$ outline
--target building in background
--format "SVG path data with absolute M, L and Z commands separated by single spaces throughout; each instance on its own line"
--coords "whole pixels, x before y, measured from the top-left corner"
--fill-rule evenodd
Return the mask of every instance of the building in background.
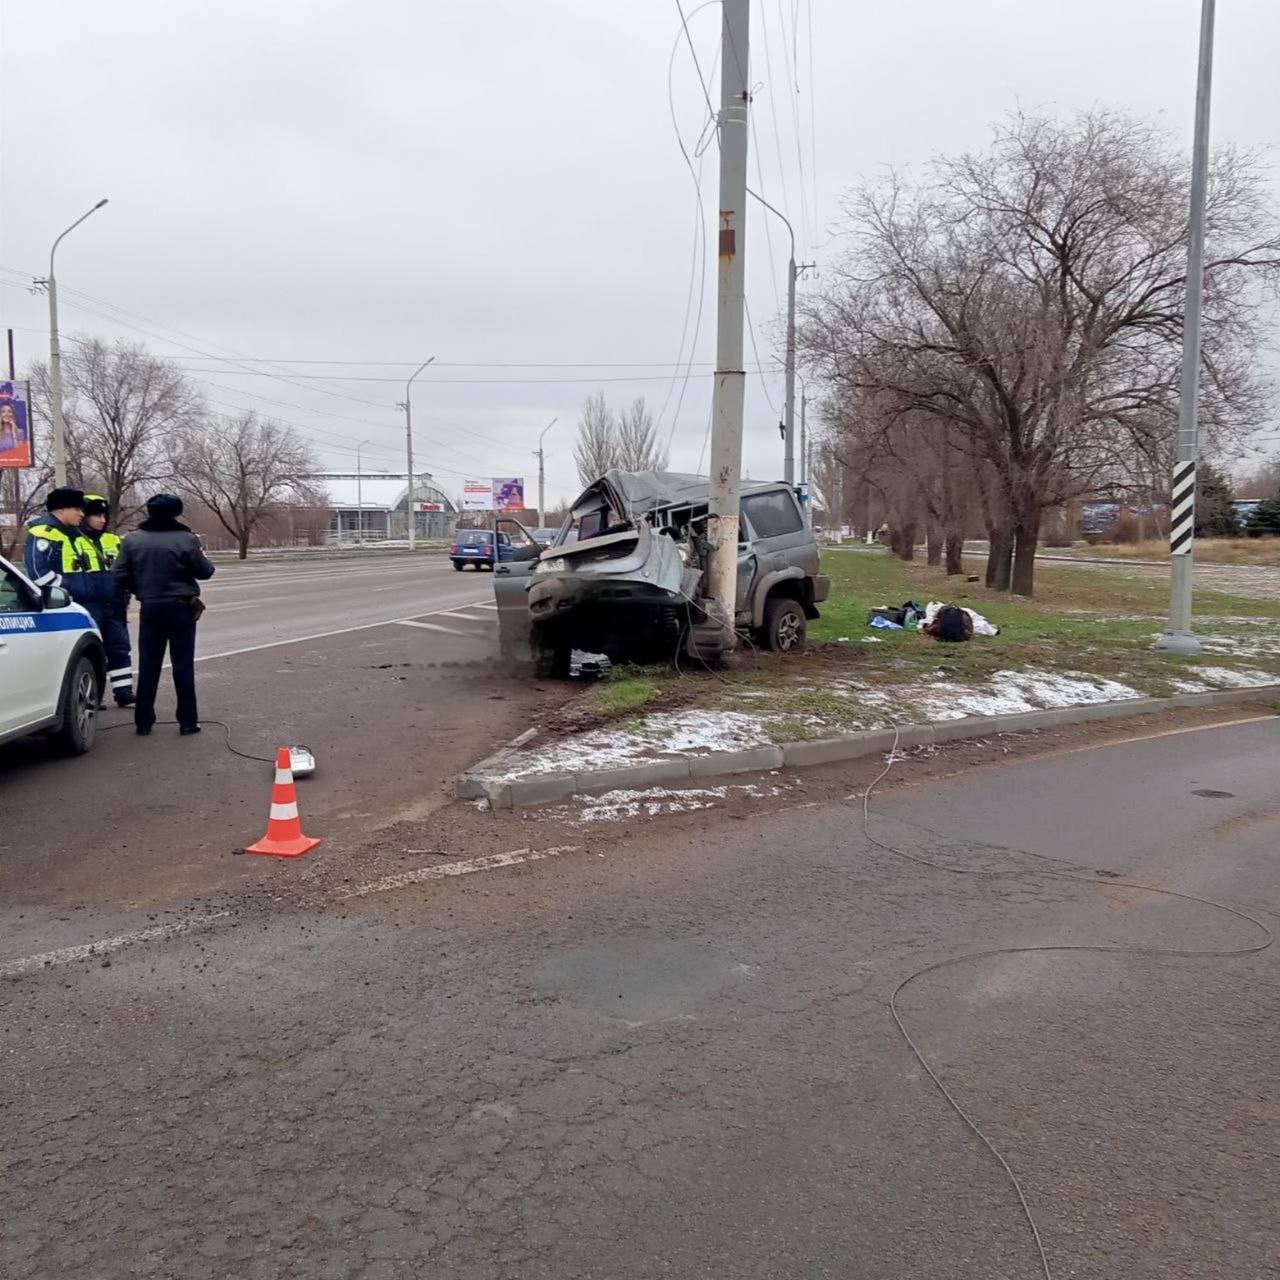
M 330 536 L 341 541 L 355 541 L 358 535 L 369 541 L 406 539 L 408 535 L 407 513 L 411 505 L 406 472 L 342 471 L 312 473 L 304 478 L 327 492 L 331 509 Z M 438 539 L 451 537 L 457 522 L 457 510 L 454 502 L 434 481 L 430 474 L 418 472 L 414 481 L 411 506 L 417 524 L 417 537 Z

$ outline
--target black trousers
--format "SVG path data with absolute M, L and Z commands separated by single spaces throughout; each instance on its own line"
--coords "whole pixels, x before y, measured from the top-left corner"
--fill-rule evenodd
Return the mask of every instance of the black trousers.
M 192 727 L 198 724 L 194 663 L 196 624 L 188 600 L 161 600 L 141 602 L 139 632 L 139 676 L 135 709 L 135 724 L 141 728 L 149 728 L 156 722 L 155 704 L 163 663 L 168 649 L 177 697 L 177 719 L 181 727 Z

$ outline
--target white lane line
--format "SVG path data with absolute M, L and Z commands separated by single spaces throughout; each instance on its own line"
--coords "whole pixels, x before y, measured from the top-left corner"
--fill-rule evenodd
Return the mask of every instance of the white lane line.
M 441 611 L 438 616 L 442 616 L 473 623 L 480 622 L 488 622 L 492 620 L 485 617 L 478 617 L 473 614 L 468 614 L 460 612 Z M 475 606 L 462 606 L 465 608 L 477 607 Z
M 332 629 L 320 632 L 243 647 L 212 654 L 201 654 L 196 657 L 195 662 L 209 661 L 293 644 L 304 643 L 333 636 L 348 634 L 409 621 L 414 617 L 447 616 L 447 610 L 436 611 L 421 611 L 415 614 L 400 618 L 393 618 L 342 628 Z
M 392 625 L 398 625 L 419 628 L 465 638 L 475 638 L 475 634 L 449 627 L 410 619 L 399 619 Z
M 537 850 L 527 848 L 440 864 L 393 875 L 346 890 L 338 896 L 344 898 L 357 897 L 394 890 L 416 884 L 531 863 L 576 851 L 578 847 L 569 845 Z
M 490 602 L 488 603 L 484 603 L 474 606 L 477 608 L 496 611 L 499 607 L 496 603 Z
M 58 949 L 0 963 L 0 978 L 16 977 L 72 963 L 78 960 L 109 954 L 138 943 L 169 938 L 188 932 L 208 927 L 219 920 L 230 917 L 231 911 L 224 910 L 171 923 L 156 926 L 88 943 Z

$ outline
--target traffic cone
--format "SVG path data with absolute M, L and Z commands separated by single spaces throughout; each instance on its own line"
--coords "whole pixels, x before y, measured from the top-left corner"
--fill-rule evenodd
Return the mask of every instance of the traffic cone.
M 270 815 L 265 836 L 259 842 L 246 848 L 245 853 L 291 858 L 302 856 L 316 847 L 321 840 L 306 837 L 302 834 L 289 748 L 280 748 L 278 752 Z

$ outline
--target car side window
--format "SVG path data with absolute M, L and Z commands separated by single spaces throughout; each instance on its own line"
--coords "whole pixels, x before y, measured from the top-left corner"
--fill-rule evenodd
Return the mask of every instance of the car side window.
M 33 605 L 29 593 L 22 582 L 7 569 L 0 570 L 0 613 L 8 613 L 31 612 Z
M 742 501 L 742 508 L 757 538 L 763 539 L 797 533 L 803 529 L 803 520 L 796 504 L 790 493 L 784 490 L 775 491 L 747 496 Z

